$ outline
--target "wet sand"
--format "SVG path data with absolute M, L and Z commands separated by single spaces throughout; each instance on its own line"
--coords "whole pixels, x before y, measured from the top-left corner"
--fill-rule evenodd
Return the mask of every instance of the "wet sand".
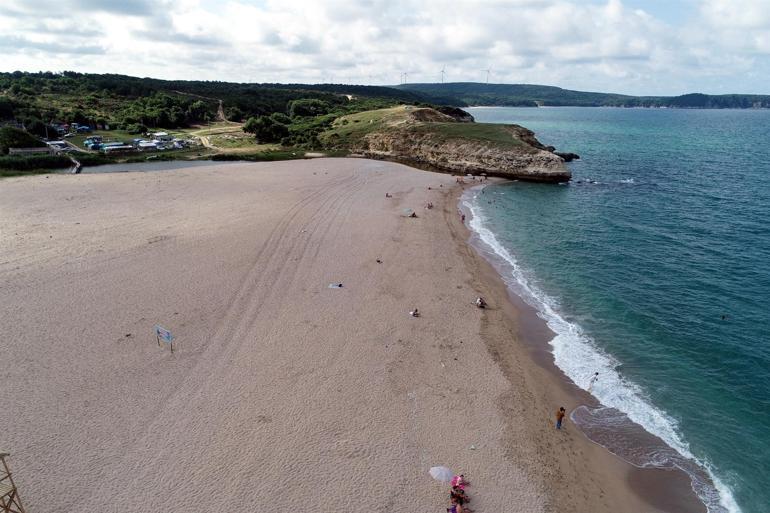
M 548 365 L 548 357 L 532 358 L 541 329 L 525 309 L 510 301 L 498 275 L 471 247 L 456 212 L 458 191 L 453 178 L 383 162 L 352 159 L 323 159 L 276 163 L 232 164 L 155 173 L 33 176 L 0 181 L 0 300 L 3 304 L 0 381 L 3 385 L 0 448 L 7 450 L 21 496 L 30 512 L 346 511 L 445 511 L 448 489 L 428 477 L 429 466 L 446 465 L 469 476 L 474 510 L 537 512 L 683 511 L 652 500 L 645 489 L 660 487 L 649 472 L 643 477 L 570 426 L 558 434 L 551 425 L 556 406 L 577 404 L 575 392 Z M 158 345 L 152 330 L 157 322 L 175 333 L 174 353 Z M 488 297 L 492 308 L 481 311 L 472 305 L 476 295 Z M 419 319 L 407 315 L 416 306 L 423 313 Z M 416 220 L 404 216 L 409 207 L 418 213 Z

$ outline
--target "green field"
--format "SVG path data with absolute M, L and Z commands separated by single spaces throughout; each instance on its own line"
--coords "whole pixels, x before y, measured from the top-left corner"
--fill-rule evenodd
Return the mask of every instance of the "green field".
M 335 121 L 330 129 L 322 133 L 319 138 L 323 143 L 332 147 L 341 147 L 348 148 L 352 147 L 368 134 L 385 130 L 407 120 L 407 113 L 412 107 L 399 106 L 391 108 L 366 111 L 341 117 Z
M 484 123 L 428 123 L 414 127 L 415 132 L 430 135 L 432 139 L 438 142 L 442 142 L 453 140 L 467 139 L 488 143 L 500 147 L 523 146 L 524 143 L 513 135 L 511 131 L 504 125 Z
M 412 106 L 399 106 L 393 108 L 362 112 L 345 116 L 336 120 L 330 129 L 321 134 L 320 139 L 329 148 L 357 148 L 367 135 L 374 133 L 398 133 L 400 137 L 428 138 L 432 143 L 441 144 L 450 141 L 473 141 L 500 148 L 514 148 L 518 151 L 529 150 L 529 145 L 521 140 L 518 128 L 497 124 L 432 121 L 417 121 L 410 114 L 426 112 Z

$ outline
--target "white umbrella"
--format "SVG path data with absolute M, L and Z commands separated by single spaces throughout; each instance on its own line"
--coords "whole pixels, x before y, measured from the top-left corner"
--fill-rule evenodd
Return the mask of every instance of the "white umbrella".
M 437 466 L 430 469 L 429 474 L 436 480 L 444 482 L 450 482 L 454 474 L 452 470 L 446 467 L 442 466 Z

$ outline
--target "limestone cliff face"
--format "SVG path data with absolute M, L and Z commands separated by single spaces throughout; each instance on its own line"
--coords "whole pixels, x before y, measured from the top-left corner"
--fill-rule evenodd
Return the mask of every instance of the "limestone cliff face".
M 420 108 L 408 111 L 406 116 L 388 123 L 386 128 L 370 131 L 357 140 L 349 149 L 366 157 L 391 160 L 422 168 L 444 172 L 479 175 L 483 173 L 489 176 L 540 182 L 556 183 L 569 181 L 572 175 L 565 165 L 563 158 L 555 154 L 539 142 L 531 131 L 516 125 L 489 125 L 470 122 L 458 122 L 456 118 L 429 108 Z
M 420 167 L 447 172 L 478 175 L 482 173 L 490 176 L 531 181 L 555 183 L 570 181 L 571 174 L 564 164 L 564 160 L 553 153 L 532 147 L 510 150 L 472 140 L 452 140 L 436 142 L 430 135 L 422 136 L 400 131 L 386 133 L 376 133 L 366 136 L 367 147 L 359 149 L 362 154 L 373 158 L 390 159 Z

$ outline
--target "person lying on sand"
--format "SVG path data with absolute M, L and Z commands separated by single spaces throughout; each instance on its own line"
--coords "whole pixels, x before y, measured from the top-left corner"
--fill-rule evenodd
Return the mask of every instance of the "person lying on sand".
M 447 508 L 447 512 L 452 513 L 473 513 L 473 510 L 461 503 L 454 499 L 452 500 L 450 508 Z
M 462 505 L 466 502 L 470 502 L 470 498 L 465 494 L 464 490 L 461 489 L 455 485 L 450 492 L 450 500 L 455 500 L 458 504 Z
M 414 310 L 409 312 L 412 317 L 419 317 L 420 315 L 419 311 L 416 307 Z
M 487 307 L 487 304 L 483 297 L 478 297 L 475 302 L 476 306 L 483 309 Z

